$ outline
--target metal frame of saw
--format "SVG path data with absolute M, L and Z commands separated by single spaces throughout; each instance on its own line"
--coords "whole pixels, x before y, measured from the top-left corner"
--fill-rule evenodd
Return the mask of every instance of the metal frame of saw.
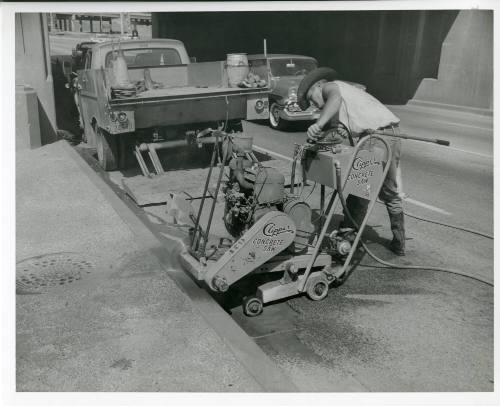
M 316 294 L 316 284 L 326 286 L 326 292 L 330 283 L 344 275 L 348 268 L 358 245 L 363 231 L 372 212 L 377 198 L 390 166 L 392 152 L 388 142 L 378 135 L 369 135 L 359 140 L 352 150 L 352 154 L 345 167 L 350 168 L 342 175 L 339 161 L 334 161 L 336 183 L 336 187 L 327 206 L 326 218 L 322 225 L 321 230 L 313 245 L 303 254 L 295 256 L 278 254 L 264 263 L 252 268 L 248 268 L 243 272 L 235 274 L 234 269 L 225 267 L 222 259 L 208 266 L 203 257 L 204 247 L 200 250 L 198 246 L 199 238 L 206 241 L 216 200 L 215 196 L 208 225 L 206 230 L 199 229 L 201 206 L 197 217 L 196 226 L 192 237 L 190 250 L 181 253 L 180 257 L 182 265 L 199 280 L 204 280 L 213 291 L 225 292 L 229 286 L 252 272 L 267 272 L 285 271 L 281 279 L 266 283 L 256 288 L 255 300 L 260 301 L 260 312 L 263 304 L 306 292 L 314 300 L 320 300 L 326 296 L 325 290 Z M 353 168 L 355 162 L 364 156 L 371 165 L 378 165 L 378 184 L 367 187 L 369 204 L 350 251 L 343 263 L 331 268 L 332 261 L 330 255 L 321 252 L 324 239 L 334 214 L 341 200 L 356 191 L 350 186 L 350 175 L 357 171 Z M 254 233 L 253 228 L 262 227 L 266 221 L 284 213 L 278 212 L 273 216 L 270 212 L 268 216 L 263 217 L 228 250 L 230 254 L 236 257 L 244 241 L 251 240 Z M 374 152 L 361 148 L 374 141 L 380 141 L 384 148 L 385 168 L 382 159 L 376 163 Z M 226 151 L 224 151 L 224 159 L 219 163 L 220 169 L 216 192 L 216 197 L 224 169 Z M 321 210 L 324 206 L 325 185 L 321 184 L 322 188 L 321 199 Z M 215 159 L 218 154 L 216 141 L 212 165 L 215 163 Z M 205 196 L 211 174 L 210 170 L 203 196 Z

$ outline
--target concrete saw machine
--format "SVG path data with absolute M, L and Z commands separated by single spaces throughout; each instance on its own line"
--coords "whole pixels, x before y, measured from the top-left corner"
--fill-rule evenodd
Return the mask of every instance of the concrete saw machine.
M 256 316 L 263 312 L 264 304 L 305 293 L 312 300 L 323 300 L 327 295 L 330 287 L 339 285 L 349 273 L 353 257 L 388 170 L 392 152 L 386 140 L 378 135 L 372 134 L 360 139 L 355 146 L 323 143 L 296 145 L 293 158 L 289 185 L 285 185 L 285 175 L 259 161 L 252 151 L 252 138 L 241 134 L 227 134 L 220 131 L 214 131 L 207 135 L 213 139 L 214 147 L 210 167 L 197 212 L 192 206 L 188 210 L 193 226 L 190 230 L 188 243 L 180 255 L 180 262 L 198 281 L 202 281 L 214 292 L 225 293 L 237 282 L 251 274 L 272 274 L 276 277 L 255 287 L 255 292 L 243 299 L 243 311 L 248 316 Z M 366 213 L 357 229 L 336 227 L 331 224 L 334 214 L 342 208 L 346 211 L 345 201 L 350 194 L 369 201 Z M 216 257 L 207 248 L 215 208 L 222 189 L 224 198 L 224 226 L 234 238 Z M 320 185 L 319 214 L 315 215 L 309 204 L 296 192 L 299 188 L 295 181 L 298 167 L 302 174 L 302 184 L 312 182 Z M 210 181 L 215 174 L 216 188 L 209 191 Z M 326 200 L 326 187 L 331 190 Z M 184 207 L 191 204 L 186 201 Z

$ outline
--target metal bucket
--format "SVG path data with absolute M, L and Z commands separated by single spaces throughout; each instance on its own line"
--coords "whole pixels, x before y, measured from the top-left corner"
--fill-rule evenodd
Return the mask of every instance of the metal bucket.
M 226 64 L 226 68 L 228 79 L 229 87 L 237 87 L 238 84 L 246 78 L 249 72 L 249 68 L 247 54 L 243 53 L 234 53 L 232 54 L 227 54 Z

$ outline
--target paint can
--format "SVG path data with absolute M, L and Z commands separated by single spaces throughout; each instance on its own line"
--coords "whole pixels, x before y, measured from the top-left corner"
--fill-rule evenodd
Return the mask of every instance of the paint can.
M 237 87 L 240 82 L 244 80 L 247 76 L 249 72 L 249 68 L 247 54 L 243 53 L 232 53 L 227 55 L 226 64 L 226 68 L 229 86 L 230 87 Z

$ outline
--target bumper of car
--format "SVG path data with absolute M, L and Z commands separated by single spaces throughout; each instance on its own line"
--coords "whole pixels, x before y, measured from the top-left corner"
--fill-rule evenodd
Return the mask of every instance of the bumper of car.
M 310 121 L 315 119 L 318 117 L 320 110 L 316 109 L 309 109 L 305 111 L 299 110 L 301 111 L 290 111 L 286 107 L 279 110 L 279 115 L 281 119 L 288 121 Z

